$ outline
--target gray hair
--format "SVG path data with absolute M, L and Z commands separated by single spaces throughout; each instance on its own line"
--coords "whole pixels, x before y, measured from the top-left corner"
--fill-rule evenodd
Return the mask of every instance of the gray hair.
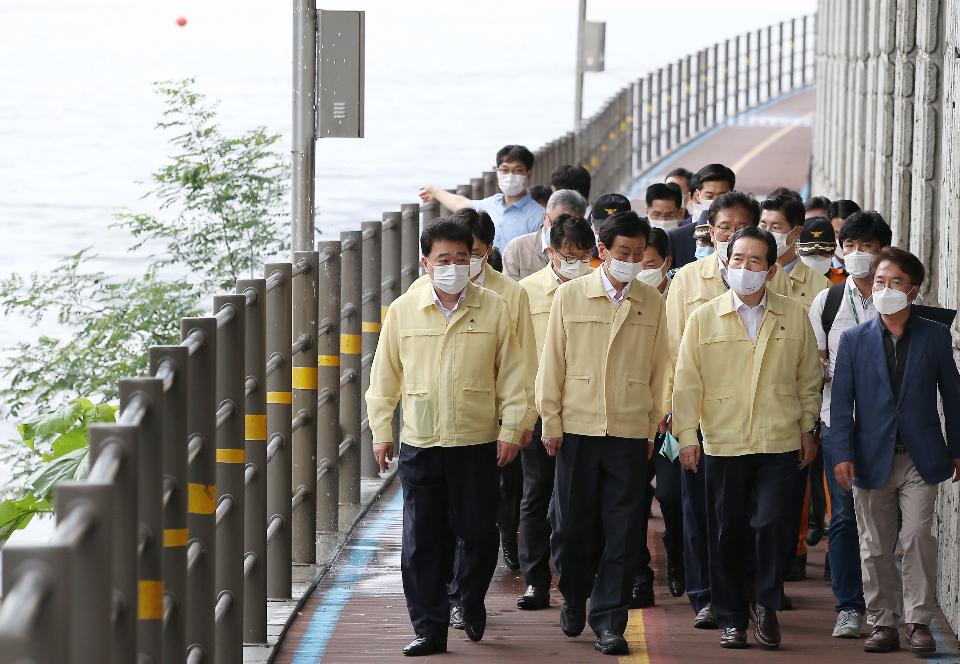
M 585 215 L 587 204 L 586 200 L 578 191 L 567 189 L 563 189 L 553 192 L 549 198 L 545 209 L 548 213 L 558 206 L 572 211 L 576 216 L 581 217 Z

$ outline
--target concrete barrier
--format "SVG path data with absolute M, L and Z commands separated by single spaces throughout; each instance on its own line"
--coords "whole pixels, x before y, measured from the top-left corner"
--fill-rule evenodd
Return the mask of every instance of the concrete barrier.
M 866 209 L 877 209 L 892 226 L 894 243 L 918 255 L 930 270 L 922 295 L 927 302 L 956 309 L 960 304 L 960 132 L 960 108 L 960 0 L 819 0 L 815 59 L 818 114 L 815 119 L 812 170 L 812 192 L 834 198 L 853 198 Z M 955 634 L 960 631 L 960 486 L 946 482 L 940 489 L 936 525 L 939 543 L 938 598 Z M 954 323 L 954 348 L 960 350 L 960 327 Z

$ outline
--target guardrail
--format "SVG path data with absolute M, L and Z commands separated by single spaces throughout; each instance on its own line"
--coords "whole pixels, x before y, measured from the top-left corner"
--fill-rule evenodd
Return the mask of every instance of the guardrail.
M 419 276 L 419 232 L 441 213 L 436 205 L 407 204 L 309 251 L 294 252 L 292 262 L 266 264 L 263 278 L 238 280 L 235 294 L 215 296 L 212 316 L 183 319 L 181 344 L 150 348 L 150 376 L 120 382 L 121 410 L 116 424 L 90 426 L 90 473 L 86 480 L 59 483 L 56 495 L 56 529 L 46 546 L 8 545 L 3 552 L 3 601 L 0 605 L 0 663 L 87 664 L 170 662 L 233 664 L 242 661 L 242 643 L 266 642 L 266 599 L 291 597 L 291 563 L 316 563 L 317 532 L 337 531 L 340 507 L 358 505 L 361 478 L 377 476 L 363 400 L 385 308 Z M 647 75 L 616 94 L 577 134 L 571 133 L 537 150 L 539 183 L 545 183 L 555 166 L 579 162 L 592 171 L 595 194 L 618 189 L 673 148 L 737 113 L 807 83 L 812 78 L 812 18 L 805 17 L 718 43 Z M 472 199 L 496 193 L 496 173 L 489 171 L 456 189 Z

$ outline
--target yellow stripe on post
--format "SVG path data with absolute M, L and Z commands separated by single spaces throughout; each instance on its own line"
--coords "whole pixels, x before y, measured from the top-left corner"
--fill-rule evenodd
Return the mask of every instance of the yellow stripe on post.
M 168 548 L 183 547 L 187 545 L 189 536 L 187 527 L 180 529 L 164 529 L 163 534 L 163 546 Z
M 250 441 L 265 441 L 267 434 L 267 422 L 266 415 L 248 415 L 245 415 L 245 440 Z
M 361 335 L 345 334 L 341 334 L 341 354 L 359 355 L 361 351 Z
M 379 333 L 381 329 L 381 324 L 378 322 L 362 322 L 362 332 L 371 333 Z
M 318 355 L 318 367 L 340 367 L 340 359 L 339 355 Z
M 163 616 L 163 582 L 158 580 L 140 580 L 138 586 L 138 620 L 160 620 Z
M 292 388 L 302 390 L 317 390 L 317 367 L 293 367 L 292 372 Z
M 292 404 L 292 392 L 267 392 L 266 398 L 267 404 L 284 404 L 288 405 Z
M 216 449 L 216 461 L 219 463 L 242 464 L 245 462 L 245 449 Z
M 215 512 L 216 504 L 216 485 L 207 485 L 196 483 L 188 483 L 188 513 L 195 514 L 210 515 Z

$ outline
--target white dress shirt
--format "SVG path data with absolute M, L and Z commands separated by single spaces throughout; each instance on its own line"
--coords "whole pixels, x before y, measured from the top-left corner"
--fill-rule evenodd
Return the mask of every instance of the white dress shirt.
M 622 301 L 629 291 L 631 284 L 627 283 L 624 287 L 621 293 L 617 296 L 617 291 L 607 276 L 606 270 L 602 264 L 598 269 L 601 271 L 602 281 L 606 292 L 613 305 L 616 306 Z
M 464 298 L 467 288 L 464 288 L 460 293 L 457 300 L 451 308 L 447 309 L 443 304 L 438 295 L 435 287 L 431 287 L 431 289 L 435 303 L 442 313 L 448 322 L 453 314 L 457 311 Z
M 751 307 L 742 302 L 735 291 L 731 290 L 736 310 L 743 324 L 752 343 L 756 343 L 758 332 L 761 325 L 766 305 L 767 299 L 766 290 L 758 306 Z

